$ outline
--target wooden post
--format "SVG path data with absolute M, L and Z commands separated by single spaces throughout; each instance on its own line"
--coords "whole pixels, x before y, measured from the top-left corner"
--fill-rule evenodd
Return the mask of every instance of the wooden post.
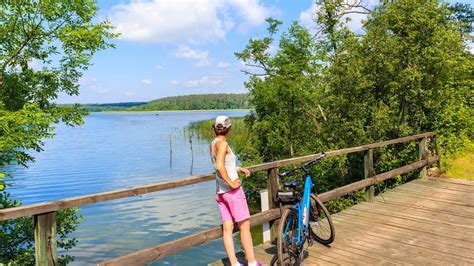
M 35 238 L 35 257 L 37 266 L 53 266 L 57 265 L 57 253 L 56 230 L 56 217 L 55 212 L 48 212 L 50 213 L 39 214 L 34 216 L 35 230 L 34 234 Z
M 272 168 L 268 170 L 267 189 L 268 193 L 268 197 L 269 207 L 271 209 L 277 207 L 277 203 L 274 201 L 274 197 L 276 194 L 279 188 L 279 184 L 278 169 L 276 168 Z M 270 241 L 272 241 L 277 237 L 278 225 L 278 220 L 275 221 L 270 223 Z
M 375 175 L 373 163 L 373 149 L 369 149 L 365 152 L 364 159 L 364 175 L 365 179 L 373 177 Z M 373 202 L 374 194 L 374 186 L 371 186 L 366 188 L 366 201 L 371 202 Z
M 261 212 L 263 212 L 269 210 L 269 203 L 268 190 L 266 189 L 260 191 L 261 205 Z M 262 224 L 263 238 L 263 242 L 270 242 L 271 240 L 271 236 L 270 223 L 267 222 Z
M 426 160 L 427 158 L 426 147 L 427 142 L 427 138 L 425 137 L 421 139 L 419 143 L 419 160 Z M 425 166 L 421 168 L 420 174 L 420 178 L 426 178 L 427 176 L 427 166 Z
M 435 144 L 435 152 L 437 153 L 434 153 L 438 156 L 438 160 L 437 165 L 441 172 L 441 157 L 439 149 L 438 135 L 434 135 L 436 136 L 433 136 Z

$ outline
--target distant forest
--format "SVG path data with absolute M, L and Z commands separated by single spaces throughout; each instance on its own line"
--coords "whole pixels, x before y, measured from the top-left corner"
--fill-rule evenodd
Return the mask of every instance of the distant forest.
M 227 109 L 247 109 L 251 108 L 249 101 L 249 94 L 197 94 L 195 95 L 191 95 L 167 97 L 150 101 L 151 102 L 128 102 L 114 103 L 92 104 L 81 104 L 81 106 L 90 112 L 115 111 L 148 111 L 171 110 L 204 110 Z
M 113 111 L 125 111 L 129 108 L 133 107 L 147 104 L 147 102 L 123 102 L 119 103 L 114 103 L 94 104 L 81 104 L 81 107 L 85 108 L 87 111 L 92 112 Z
M 249 94 L 198 94 L 194 95 L 176 96 L 163 98 L 151 101 L 143 105 L 139 105 L 126 109 L 132 111 L 145 111 L 168 110 L 197 110 L 220 109 L 246 109 L 250 108 L 249 98 Z

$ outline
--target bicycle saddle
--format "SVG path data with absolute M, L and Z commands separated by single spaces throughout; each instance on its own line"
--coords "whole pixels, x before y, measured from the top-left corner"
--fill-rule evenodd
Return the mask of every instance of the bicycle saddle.
M 286 182 L 285 181 L 284 186 L 290 188 L 294 188 L 300 184 L 300 181 L 298 180 L 294 180 L 292 181 Z

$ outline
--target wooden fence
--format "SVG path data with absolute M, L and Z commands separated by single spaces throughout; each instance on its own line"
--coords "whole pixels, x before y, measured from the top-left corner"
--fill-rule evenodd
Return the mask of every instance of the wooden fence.
M 374 193 L 373 184 L 421 168 L 421 177 L 426 177 L 426 167 L 439 159 L 435 132 L 429 132 L 421 134 L 370 144 L 349 148 L 326 152 L 326 158 L 360 152 L 365 152 L 364 161 L 364 173 L 365 179 L 335 189 L 318 195 L 323 202 L 366 188 L 367 192 L 366 200 L 371 201 Z M 176 180 L 146 185 L 125 189 L 76 197 L 0 210 L 0 221 L 3 221 L 20 217 L 33 215 L 35 224 L 35 247 L 36 265 L 56 265 L 57 257 L 55 212 L 59 210 L 83 206 L 89 204 L 135 196 L 189 185 L 214 180 L 214 173 L 197 176 L 193 176 Z M 145 249 L 97 264 L 101 265 L 142 265 L 202 244 L 218 238 L 222 237 L 221 225 Z M 250 219 L 251 227 L 274 221 L 280 217 L 280 211 L 273 199 L 274 192 L 279 188 L 278 168 L 284 166 L 306 162 L 320 154 L 313 154 L 305 156 L 260 164 L 248 167 L 251 172 L 267 170 L 268 174 L 267 187 L 270 206 L 269 210 L 252 215 Z M 415 162 L 384 173 L 375 174 L 373 164 L 373 149 L 389 145 L 404 143 L 419 140 L 419 160 Z M 435 148 L 433 152 L 428 152 L 428 139 L 434 140 Z

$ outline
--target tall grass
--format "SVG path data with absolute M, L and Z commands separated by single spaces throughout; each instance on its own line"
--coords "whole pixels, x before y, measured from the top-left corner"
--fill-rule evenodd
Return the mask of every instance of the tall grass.
M 443 165 L 446 170 L 445 174 L 447 177 L 465 179 L 474 181 L 474 142 L 470 141 L 466 146 L 464 150 L 455 154 L 446 156 L 447 159 L 441 158 Z

